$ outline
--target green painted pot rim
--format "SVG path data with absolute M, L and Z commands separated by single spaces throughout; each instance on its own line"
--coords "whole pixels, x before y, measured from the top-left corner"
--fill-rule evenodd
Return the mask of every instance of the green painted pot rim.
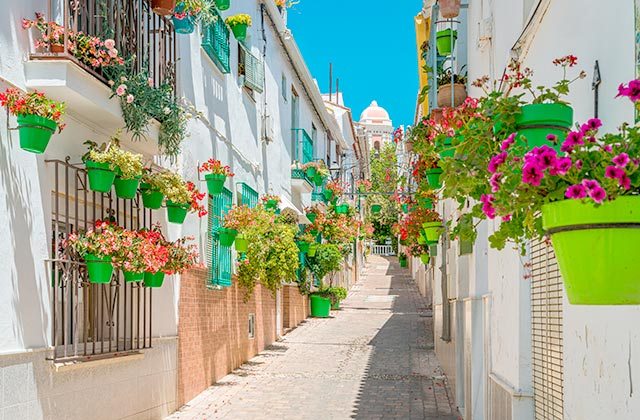
M 583 202 L 582 200 L 568 199 L 543 205 L 542 210 L 542 221 L 544 230 L 550 230 L 561 227 L 611 223 L 615 224 L 634 223 L 640 223 L 640 196 L 622 196 L 611 201 L 607 201 L 598 206 L 592 202 Z
M 570 128 L 573 123 L 573 110 L 569 105 L 554 103 L 543 103 L 541 104 L 528 104 L 521 107 L 521 112 L 516 115 L 515 119 L 517 126 L 528 125 L 556 125 L 561 127 Z
M 85 160 L 84 162 L 87 169 L 98 169 L 112 172 L 116 173 L 110 168 L 110 164 L 105 162 L 98 162 L 90 160 Z
M 175 203 L 170 200 L 167 200 L 166 203 L 167 207 L 172 207 L 177 208 L 188 209 L 190 206 L 190 204 L 186 203 Z
M 20 127 L 26 127 L 21 124 L 32 125 L 36 128 L 47 129 L 53 133 L 57 129 L 58 125 L 54 120 L 34 114 L 21 114 L 17 116 L 17 121 Z
M 436 36 L 436 38 L 450 37 L 452 30 L 451 28 L 448 28 L 443 30 L 437 31 Z M 457 39 L 457 30 L 453 30 L 453 37 Z
M 440 168 L 434 168 L 426 170 L 426 174 L 428 175 L 432 175 L 444 173 L 442 172 L 444 171 Z
M 426 222 L 422 224 L 423 228 L 424 228 L 443 227 L 442 222 L 438 221 L 434 221 L 436 222 Z
M 216 174 L 210 173 L 205 175 L 205 179 L 207 180 L 211 179 L 212 180 L 223 180 L 227 178 L 227 176 L 223 174 Z

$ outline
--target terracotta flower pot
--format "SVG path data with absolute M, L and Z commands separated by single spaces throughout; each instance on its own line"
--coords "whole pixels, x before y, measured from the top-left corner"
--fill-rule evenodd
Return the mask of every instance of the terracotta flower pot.
M 452 84 L 447 84 L 442 86 L 438 88 L 437 103 L 439 107 L 452 107 L 451 98 L 451 94 Z M 453 87 L 454 98 L 453 107 L 456 107 L 461 105 L 467 97 L 467 93 L 465 85 L 456 83 Z
M 440 12 L 443 18 L 448 19 L 454 18 L 458 16 L 460 11 L 461 4 L 461 0 L 440 0 L 438 1 L 440 9 Z
M 49 49 L 51 53 L 63 53 L 64 51 L 64 45 L 60 44 L 50 44 Z
M 151 0 L 151 5 L 153 12 L 159 15 L 164 16 L 170 15 L 172 14 L 176 4 L 176 0 Z

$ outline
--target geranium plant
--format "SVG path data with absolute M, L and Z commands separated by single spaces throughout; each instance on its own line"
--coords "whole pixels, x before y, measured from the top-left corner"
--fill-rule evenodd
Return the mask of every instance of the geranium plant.
M 69 234 L 68 238 L 64 241 L 63 246 L 72 250 L 80 257 L 83 258 L 88 255 L 93 255 L 100 258 L 107 257 L 113 262 L 122 246 L 122 237 L 124 230 L 115 224 L 107 221 L 97 220 L 94 224 L 94 228 L 82 234 L 74 233 Z
M 372 187 L 372 182 L 369 180 L 365 179 L 361 179 L 356 181 L 356 187 L 358 191 L 358 192 L 365 193 L 371 191 Z
M 211 158 L 209 160 L 200 165 L 199 170 L 200 173 L 219 175 L 222 175 L 226 177 L 233 177 L 234 173 L 231 170 L 230 166 L 226 165 L 222 165 L 221 161 Z
M 198 191 L 193 182 L 189 181 L 184 181 L 179 174 L 172 172 L 167 172 L 163 175 L 161 191 L 169 201 L 176 204 L 188 206 L 189 210 L 198 214 L 199 217 L 203 217 L 208 213 L 204 206 L 200 202 L 205 198 L 205 194 Z
M 182 0 L 177 3 L 173 14 L 173 18 L 180 20 L 190 17 L 200 22 L 204 26 L 214 23 L 217 17 L 214 11 L 215 3 L 209 0 Z
M 0 94 L 0 105 L 4 107 L 8 107 L 10 114 L 17 116 L 21 116 L 34 115 L 51 120 L 57 124 L 59 131 L 62 131 L 65 125 L 62 122 L 62 118 L 65 112 L 65 103 L 52 100 L 46 97 L 44 93 L 36 91 L 32 92 L 23 92 L 15 88 L 9 88 Z

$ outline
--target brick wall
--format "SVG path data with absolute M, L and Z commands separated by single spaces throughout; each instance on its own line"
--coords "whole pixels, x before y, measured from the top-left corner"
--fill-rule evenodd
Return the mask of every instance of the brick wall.
M 210 290 L 206 288 L 207 270 L 193 270 L 181 276 L 178 333 L 178 371 L 177 408 L 187 402 L 221 378 L 254 356 L 276 340 L 276 301 L 269 290 L 257 285 L 252 297 L 247 303 L 243 299 L 243 290 L 234 285 L 223 290 Z M 250 340 L 248 330 L 248 318 L 250 313 L 256 313 L 255 338 Z
M 291 329 L 296 327 L 305 319 L 309 316 L 310 309 L 308 296 L 301 294 L 297 285 L 285 285 L 282 290 L 283 318 L 283 325 L 285 329 Z

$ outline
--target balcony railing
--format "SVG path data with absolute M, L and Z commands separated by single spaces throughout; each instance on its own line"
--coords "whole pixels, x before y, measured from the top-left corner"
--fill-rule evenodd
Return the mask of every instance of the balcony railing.
M 148 0 L 50 0 L 50 16 L 44 16 L 51 20 L 51 16 L 62 16 L 56 22 L 68 30 L 98 37 L 102 40 L 113 39 L 120 55 L 126 59 L 135 56 L 134 64 L 136 71 L 147 70 L 156 87 L 166 82 L 175 87 L 176 59 L 177 53 L 175 32 L 170 18 L 159 16 L 152 12 Z M 65 45 L 65 51 L 60 53 L 52 53 L 48 51 L 37 51 L 30 56 L 35 59 L 67 58 L 74 61 L 105 83 L 108 81 L 102 70 L 91 67 L 78 61 Z
M 230 73 L 230 31 L 224 20 L 217 10 L 215 10 L 216 20 L 202 29 L 202 47 L 207 54 L 214 62 L 223 73 Z
M 301 128 L 292 128 L 293 138 L 293 160 L 299 162 L 303 164 L 308 163 L 313 161 L 314 147 L 313 140 L 305 130 Z

